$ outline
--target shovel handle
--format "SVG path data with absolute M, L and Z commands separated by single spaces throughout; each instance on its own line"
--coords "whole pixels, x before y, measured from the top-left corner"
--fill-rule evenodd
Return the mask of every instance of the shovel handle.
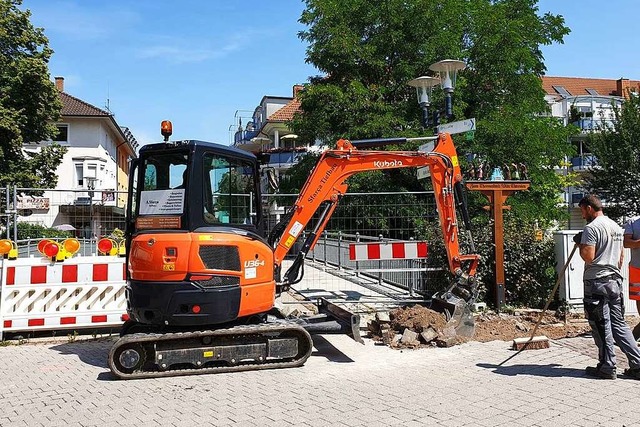
M 545 314 L 557 290 L 567 268 L 575 253 L 579 246 L 576 242 L 567 260 L 563 266 L 559 274 L 558 273 L 558 278 L 553 289 L 548 298 L 536 324 L 532 332 L 528 342 L 532 340 L 540 324 L 544 314 Z

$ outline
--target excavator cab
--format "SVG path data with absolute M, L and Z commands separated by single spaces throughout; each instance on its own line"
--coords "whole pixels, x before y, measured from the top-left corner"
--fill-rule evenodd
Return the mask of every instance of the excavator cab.
M 146 145 L 140 149 L 139 157 L 132 166 L 127 217 L 127 263 L 128 267 L 127 296 L 129 317 L 139 324 L 166 326 L 214 325 L 232 322 L 239 318 L 269 311 L 273 307 L 275 295 L 272 250 L 262 237 L 262 220 L 258 166 L 255 156 L 242 150 L 206 142 L 190 140 Z

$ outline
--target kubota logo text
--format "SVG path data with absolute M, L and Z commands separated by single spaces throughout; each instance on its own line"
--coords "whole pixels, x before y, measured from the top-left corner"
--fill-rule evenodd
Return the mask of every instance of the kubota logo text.
M 383 161 L 374 161 L 373 165 L 377 168 L 385 168 L 400 167 L 403 165 L 402 161 L 398 160 L 389 161 L 385 160 Z

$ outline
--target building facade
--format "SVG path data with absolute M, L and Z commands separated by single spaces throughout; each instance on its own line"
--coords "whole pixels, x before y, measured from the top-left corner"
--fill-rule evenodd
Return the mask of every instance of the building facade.
M 311 147 L 298 141 L 298 137 L 289 129 L 288 124 L 300 107 L 298 93 L 303 89 L 303 85 L 294 85 L 292 97 L 264 96 L 257 107 L 253 111 L 251 116 L 244 118 L 236 113 L 234 126 L 233 146 L 253 153 L 260 157 L 262 175 L 261 188 L 263 195 L 274 192 L 269 183 L 269 173 L 278 181 L 285 171 L 297 163 Z M 284 213 L 284 209 L 273 200 L 269 206 L 263 207 L 269 210 L 271 218 L 279 219 L 280 214 Z
M 571 143 L 575 146 L 576 154 L 557 172 L 562 173 L 576 173 L 580 175 L 587 173 L 590 166 L 594 166 L 596 161 L 588 146 L 588 134 L 613 123 L 614 115 L 613 111 L 614 107 L 620 107 L 625 98 L 632 93 L 640 93 L 640 81 L 622 78 L 618 79 L 604 79 L 544 76 L 542 79 L 543 87 L 546 93 L 545 98 L 550 106 L 552 116 L 561 119 L 565 125 L 572 124 L 580 128 L 580 133 L 571 137 Z M 563 195 L 569 214 L 568 229 L 581 229 L 585 224 L 577 205 L 579 201 L 584 195 L 583 189 L 576 187 L 568 187 Z
M 69 94 L 64 91 L 64 78 L 56 76 L 55 81 L 63 105 L 60 122 L 56 123 L 59 133 L 53 140 L 68 149 L 56 171 L 58 181 L 56 187 L 40 196 L 32 196 L 30 189 L 20 189 L 16 207 L 19 215 L 23 214 L 18 221 L 35 223 L 47 227 L 58 227 L 75 232 L 76 237 L 87 238 L 99 237 L 124 226 L 124 213 L 130 160 L 136 156 L 137 142 L 129 130 L 119 126 L 110 112 L 100 109 Z M 36 151 L 54 141 L 41 141 L 37 143 L 24 145 L 24 151 Z

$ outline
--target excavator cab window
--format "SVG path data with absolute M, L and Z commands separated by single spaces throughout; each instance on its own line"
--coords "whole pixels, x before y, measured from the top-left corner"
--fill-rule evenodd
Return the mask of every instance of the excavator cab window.
M 203 168 L 206 176 L 204 188 L 204 219 L 206 223 L 213 224 L 218 223 L 236 225 L 256 225 L 257 216 L 256 211 L 259 206 L 255 184 L 255 170 L 252 164 L 237 159 L 224 157 L 212 153 L 208 153 L 203 156 Z
M 149 191 L 182 188 L 186 189 L 187 154 L 173 154 L 171 155 L 159 155 L 148 158 L 143 164 L 144 174 L 144 180 L 143 191 Z
M 138 182 L 131 203 L 132 207 L 130 221 L 135 221 L 136 229 L 149 228 L 182 228 L 186 226 L 186 220 L 188 189 L 188 165 L 189 153 L 187 149 L 178 151 L 156 151 L 142 157 L 139 163 Z

